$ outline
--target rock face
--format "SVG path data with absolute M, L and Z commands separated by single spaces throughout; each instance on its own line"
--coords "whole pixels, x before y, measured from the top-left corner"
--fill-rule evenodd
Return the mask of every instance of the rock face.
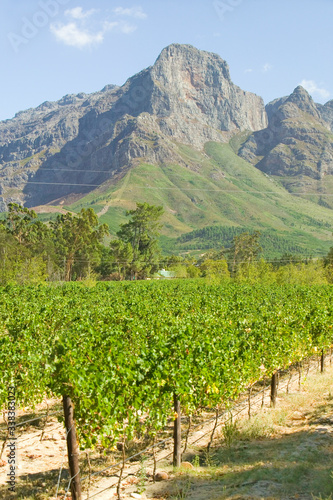
M 240 130 L 260 130 L 266 126 L 266 116 L 261 97 L 243 91 L 232 83 L 227 63 L 217 55 L 197 50 L 190 46 L 172 45 L 163 50 L 150 72 L 154 86 L 151 99 L 152 105 L 150 112 L 160 119 L 159 124 L 161 131 L 167 135 L 175 136 L 178 141 L 201 147 L 209 140 L 218 140 L 230 138 L 231 134 Z
M 227 63 L 214 54 L 198 50 L 191 46 L 174 44 L 164 49 L 153 66 L 148 68 L 131 78 L 121 87 L 108 85 L 100 92 L 93 94 L 67 95 L 57 102 L 45 102 L 37 108 L 18 113 L 14 118 L 0 123 L 0 211 L 11 201 L 24 202 L 28 207 L 47 203 L 73 193 L 86 193 L 108 181 L 141 160 L 154 163 L 165 162 L 184 163 L 176 151 L 175 142 L 186 143 L 200 150 L 208 140 L 226 142 L 236 133 L 243 130 L 257 131 L 267 127 L 267 118 L 262 98 L 244 91 L 232 83 Z
M 266 107 L 269 120 L 268 127 L 263 130 L 253 133 L 241 147 L 239 155 L 253 164 L 265 173 L 278 176 L 295 176 L 304 175 L 316 180 L 322 180 L 325 175 L 333 173 L 333 137 L 329 120 L 332 110 L 330 103 L 322 107 L 318 107 L 304 88 L 299 85 L 290 96 L 275 100 Z
M 331 131 L 333 131 L 333 100 L 330 100 L 324 105 L 317 104 L 317 108 L 319 113 L 321 117 L 325 122 L 329 124 Z

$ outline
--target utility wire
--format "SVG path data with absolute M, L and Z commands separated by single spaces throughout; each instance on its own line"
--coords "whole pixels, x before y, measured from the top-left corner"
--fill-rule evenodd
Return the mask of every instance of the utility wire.
M 286 259 L 263 259 L 265 263 L 271 263 L 275 264 L 282 263 L 289 263 L 295 265 L 305 263 L 309 261 L 313 262 L 317 262 L 316 258 L 317 259 L 328 256 L 327 254 L 323 254 L 316 257 L 306 257 L 306 256 L 302 259 L 298 260 Z M 76 263 L 90 263 L 93 265 L 99 265 L 87 259 L 75 259 L 71 262 Z M 253 261 L 245 260 L 243 261 L 236 261 L 236 264 L 256 264 L 260 263 L 260 260 Z M 131 265 L 132 263 L 128 261 L 115 260 L 110 263 L 115 264 Z M 152 265 L 157 264 L 162 264 L 167 265 L 168 256 L 163 260 L 156 261 L 150 264 Z M 229 264 L 234 264 L 233 260 L 220 259 Z M 185 265 L 187 264 L 181 261 L 171 265 Z M 204 255 L 210 250 L 207 248 Z M 169 271 L 172 272 L 172 270 Z
M 315 192 L 293 193 L 286 190 L 285 192 L 277 191 L 236 190 L 230 189 L 217 189 L 195 188 L 173 187 L 165 187 L 143 186 L 135 186 L 135 189 L 146 189 L 159 191 L 168 190 L 185 191 L 210 192 L 225 193 L 238 194 L 270 194 L 284 196 L 288 194 L 292 196 L 333 196 L 333 193 L 319 193 Z M 66 186 L 91 187 L 101 187 L 104 185 L 102 184 L 64 183 L 45 182 L 41 181 L 40 182 L 34 181 L 27 181 L 23 184 L 45 185 Z

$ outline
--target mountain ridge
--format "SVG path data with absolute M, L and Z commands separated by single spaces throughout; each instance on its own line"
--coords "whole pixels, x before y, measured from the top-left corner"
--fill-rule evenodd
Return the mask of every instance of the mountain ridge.
M 328 247 L 333 216 L 330 198 L 325 195 L 333 189 L 333 167 L 331 159 L 333 110 L 332 101 L 322 105 L 316 104 L 304 88 L 299 86 L 288 96 L 276 99 L 265 106 L 261 97 L 241 89 L 231 81 L 228 64 L 219 55 L 197 49 L 189 45 L 173 44 L 162 50 L 155 63 L 127 80 L 122 86 L 108 85 L 101 91 L 90 94 L 67 95 L 55 102 L 45 102 L 36 108 L 17 113 L 13 119 L 0 122 L 0 212 L 12 201 L 42 210 L 61 210 L 66 207 L 73 211 L 91 205 L 114 234 L 125 219 L 125 211 L 135 207 L 135 201 L 146 201 L 165 206 L 164 236 L 170 238 L 208 226 L 238 227 L 267 231 L 271 228 L 289 241 L 294 233 L 301 247 L 311 240 L 310 248 L 319 253 Z
M 163 50 L 153 65 L 128 79 L 122 87 L 113 87 L 101 92 L 88 95 L 82 94 L 66 96 L 56 103 L 45 103 L 32 111 L 20 113 L 12 120 L 0 123 L 0 147 L 1 183 L 3 193 L 8 185 L 19 196 L 15 201 L 22 201 L 29 206 L 46 203 L 70 193 L 71 189 L 64 186 L 55 189 L 54 185 L 60 182 L 59 170 L 68 169 L 66 182 L 70 185 L 82 184 L 84 194 L 89 186 L 98 185 L 130 165 L 133 160 L 144 158 L 149 161 L 182 161 L 177 156 L 172 140 L 202 148 L 206 141 L 228 142 L 233 134 L 243 129 L 258 130 L 266 125 L 266 115 L 262 99 L 254 94 L 243 91 L 231 82 L 228 65 L 218 55 L 200 51 L 189 45 L 172 44 Z M 42 194 L 35 191 L 33 181 L 44 186 Z M 105 175 L 96 175 L 97 165 L 99 171 L 104 170 Z M 83 171 L 84 175 L 78 175 L 77 169 Z
M 275 100 L 267 106 L 269 120 L 267 128 L 253 133 L 240 147 L 239 155 L 265 173 L 273 176 L 279 180 L 283 186 L 291 192 L 307 195 L 311 191 L 317 195 L 317 203 L 321 197 L 331 193 L 333 182 L 333 136 L 330 121 L 333 100 L 322 106 L 315 104 L 308 92 L 302 87 L 298 85 L 290 96 Z M 326 203 L 333 209 L 333 204 L 328 197 Z

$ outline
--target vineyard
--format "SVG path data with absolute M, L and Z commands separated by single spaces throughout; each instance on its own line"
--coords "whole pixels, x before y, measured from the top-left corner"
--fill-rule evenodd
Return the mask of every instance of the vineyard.
M 199 409 L 226 406 L 236 399 L 240 393 L 260 379 L 273 377 L 276 372 L 315 354 L 319 355 L 333 344 L 333 290 L 328 286 L 265 286 L 216 285 L 198 281 L 175 281 L 170 282 L 142 282 L 100 283 L 90 289 L 78 283 L 59 286 L 18 287 L 10 286 L 2 288 L 0 300 L 0 352 L 2 372 L 0 398 L 2 408 L 8 408 L 8 387 L 15 387 L 17 404 L 21 406 L 38 404 L 46 395 L 63 398 L 69 449 L 75 455 L 76 437 L 72 431 L 76 430 L 81 450 L 101 443 L 106 447 L 148 433 L 153 440 L 170 419 L 180 422 L 180 413 L 190 416 Z M 72 498 L 80 498 L 79 474 L 71 463 L 71 476 L 76 476 L 72 486 Z M 175 425 L 175 465 L 179 465 L 180 426 Z

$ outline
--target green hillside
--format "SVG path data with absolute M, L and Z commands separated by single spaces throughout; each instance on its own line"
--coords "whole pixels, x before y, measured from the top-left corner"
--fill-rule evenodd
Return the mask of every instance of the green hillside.
M 121 176 L 104 184 L 97 189 L 75 201 L 68 197 L 64 205 L 56 207 L 45 207 L 38 207 L 39 216 L 43 221 L 54 219 L 58 210 L 65 209 L 78 213 L 82 207 L 92 207 L 99 215 L 100 222 L 109 224 L 111 235 L 115 235 L 121 223 L 126 222 L 126 211 L 135 208 L 137 202 L 146 202 L 164 207 L 163 226 L 161 244 L 165 253 L 178 253 L 197 252 L 229 245 L 232 239 L 231 235 L 245 231 L 259 230 L 262 234 L 261 243 L 266 257 L 275 257 L 285 253 L 298 253 L 315 256 L 325 255 L 332 245 L 333 211 L 322 203 L 318 203 L 318 198 L 312 200 L 293 194 L 283 187 L 280 182 L 262 172 L 246 161 L 237 156 L 238 143 L 244 141 L 247 133 L 242 133 L 232 139 L 231 144 L 207 143 L 204 152 L 199 152 L 188 146 L 178 144 L 178 151 L 185 165 L 169 164 L 156 165 L 141 163 L 131 167 Z
M 207 226 L 207 227 L 187 233 L 178 238 L 173 239 L 164 237 L 161 238 L 161 245 L 166 253 L 174 253 L 176 251 L 181 254 L 191 252 L 198 253 L 213 249 L 219 251 L 223 247 L 230 248 L 233 242 L 233 238 L 244 232 L 244 228 L 230 226 Z M 308 257 L 322 255 L 322 248 L 318 246 L 318 240 L 314 237 L 301 232 L 287 233 L 286 235 L 273 229 L 261 230 L 260 241 L 263 256 L 267 259 L 277 258 L 284 254 L 308 256 Z M 251 232 L 253 228 L 246 228 Z
M 107 222 L 113 235 L 126 219 L 125 211 L 135 207 L 135 203 L 147 201 L 152 204 L 163 205 L 165 211 L 162 244 L 166 251 L 173 249 L 183 250 L 206 249 L 208 242 L 205 238 L 191 238 L 191 243 L 178 239 L 182 235 L 208 226 L 233 227 L 243 230 L 258 230 L 267 235 L 267 252 L 271 255 L 280 255 L 281 251 L 302 250 L 304 254 L 320 255 L 325 254 L 332 243 L 333 211 L 310 201 L 291 194 L 276 181 L 236 155 L 230 144 L 206 143 L 205 152 L 200 153 L 188 146 L 178 145 L 179 153 L 187 166 L 171 164 L 154 165 L 142 163 L 130 168 L 118 181 L 106 183 L 95 191 L 68 206 L 69 210 L 78 211 L 83 207 L 91 206 L 99 214 L 101 222 Z M 276 238 L 274 243 L 268 244 L 269 236 Z

